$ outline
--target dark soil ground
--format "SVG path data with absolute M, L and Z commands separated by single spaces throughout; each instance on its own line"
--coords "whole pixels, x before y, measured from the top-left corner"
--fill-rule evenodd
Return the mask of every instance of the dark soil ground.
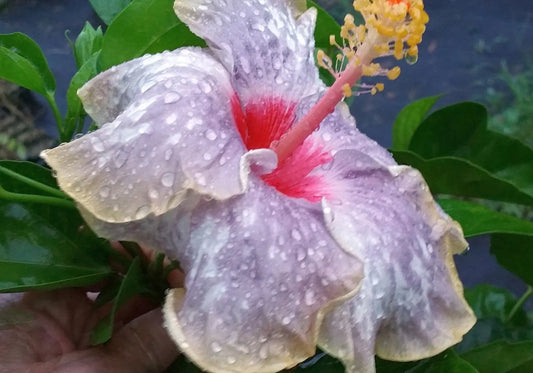
M 437 105 L 441 106 L 465 100 L 487 101 L 490 91 L 509 92 L 499 77 L 504 62 L 512 73 L 518 73 L 532 68 L 533 56 L 533 3 L 529 0 L 426 0 L 425 5 L 431 19 L 420 50 L 419 62 L 412 66 L 402 65 L 402 74 L 396 82 L 386 82 L 386 90 L 378 96 L 363 96 L 355 98 L 352 110 L 362 131 L 386 147 L 391 146 L 391 128 L 395 115 L 407 104 L 415 99 L 431 95 L 445 94 Z M 64 97 L 70 79 L 75 71 L 75 65 L 69 45 L 64 35 L 66 30 L 70 30 L 71 38 L 75 38 L 87 20 L 94 26 L 100 23 L 86 0 L 0 0 L 0 33 L 24 32 L 34 39 L 42 48 L 57 79 L 57 95 L 60 108 L 65 111 Z M 455 258 L 465 286 L 470 286 L 483 282 L 506 287 L 519 294 L 526 288 L 521 281 L 498 266 L 488 252 L 489 237 L 481 237 L 470 241 L 472 249 L 466 254 Z M 51 136 L 56 136 L 52 113 L 46 112 L 36 123 Z M 317 2 L 334 6 L 336 11 L 345 7 L 344 0 L 323 0 Z

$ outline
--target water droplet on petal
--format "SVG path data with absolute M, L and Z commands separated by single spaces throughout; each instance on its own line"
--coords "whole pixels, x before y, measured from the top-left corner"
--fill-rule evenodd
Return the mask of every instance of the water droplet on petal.
M 94 151 L 99 152 L 103 152 L 105 149 L 103 142 L 98 138 L 93 136 L 93 137 L 90 138 L 90 141 Z
M 222 349 L 222 348 L 219 343 L 215 342 L 212 342 L 211 345 L 211 350 L 216 353 L 220 352 Z
M 166 161 L 170 160 L 172 156 L 173 152 L 173 150 L 171 149 L 167 149 L 165 152 L 164 157 Z
M 128 154 L 125 152 L 121 150 L 120 150 L 116 152 L 113 158 L 113 162 L 116 168 L 119 168 L 123 166 L 127 160 L 128 158 Z
M 207 94 L 211 92 L 212 90 L 212 86 L 208 83 L 204 81 L 201 81 L 199 84 L 202 91 Z
M 162 174 L 161 181 L 162 185 L 166 187 L 172 187 L 174 183 L 174 179 L 175 177 L 174 173 L 169 172 Z
M 141 124 L 138 131 L 139 131 L 140 134 L 149 134 L 153 133 L 153 129 L 151 123 L 147 122 L 145 122 Z
M 313 305 L 316 301 L 315 294 L 313 290 L 309 289 L 308 288 L 305 292 L 304 301 L 307 306 L 309 306 Z
M 106 186 L 104 186 L 100 189 L 99 193 L 102 198 L 107 198 L 109 196 L 110 192 L 110 187 Z
M 297 250 L 297 261 L 301 262 L 302 261 L 306 258 L 307 255 L 305 251 L 302 247 L 299 247 Z
M 228 364 L 235 364 L 237 360 L 236 359 L 236 358 L 232 356 L 228 356 L 226 360 Z
M 150 207 L 147 205 L 143 205 L 145 206 L 141 206 L 136 212 L 135 217 L 137 219 L 141 219 L 147 216 L 150 212 Z
M 177 119 L 177 115 L 175 113 L 171 113 L 165 120 L 165 122 L 169 125 L 173 124 L 175 123 Z
M 148 194 L 151 199 L 157 199 L 159 197 L 159 193 L 158 191 L 154 189 L 150 189 Z
M 291 320 L 291 318 L 287 316 L 286 316 L 282 318 L 282 325 L 286 325 L 290 324 Z
M 405 55 L 405 59 L 406 63 L 410 65 L 414 65 L 418 60 L 418 55 L 413 55 L 415 56 L 409 55 L 407 52 Z
M 264 344 L 265 345 L 262 345 L 259 351 L 259 357 L 264 360 L 268 358 L 268 345 Z
M 299 241 L 302 239 L 302 236 L 298 229 L 293 229 L 291 232 L 291 236 L 294 240 Z
M 205 135 L 207 139 L 212 141 L 216 139 L 217 137 L 217 136 L 216 132 L 211 129 L 208 129 L 205 133 Z
M 181 97 L 178 93 L 174 92 L 170 92 L 164 95 L 164 103 L 167 104 L 175 103 L 181 99 Z

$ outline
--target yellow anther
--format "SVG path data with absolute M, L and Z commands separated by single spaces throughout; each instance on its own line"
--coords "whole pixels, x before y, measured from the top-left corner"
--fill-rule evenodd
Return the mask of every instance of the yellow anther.
M 371 95 L 374 95 L 378 92 L 376 87 L 373 87 L 370 91 Z
M 335 38 L 335 35 L 330 35 L 330 45 L 334 46 L 337 45 Z
M 374 46 L 374 50 L 379 54 L 377 55 L 384 55 L 388 53 L 390 49 L 388 44 L 386 43 L 381 43 L 383 44 L 378 44 Z
M 384 89 L 384 84 L 382 83 L 378 83 L 374 85 L 376 86 L 374 87 L 379 91 L 377 92 L 382 92 Z
M 415 46 L 411 46 L 407 51 L 407 55 L 411 56 L 415 56 L 418 55 L 418 48 L 415 44 Z
M 354 19 L 353 15 L 349 14 L 347 14 L 344 19 L 344 24 L 347 25 L 354 25 L 355 27 L 355 22 L 354 24 L 355 19 Z
M 400 74 L 401 71 L 399 67 L 397 66 L 388 71 L 387 76 L 389 80 L 394 80 L 398 78 Z
M 326 68 L 327 67 L 324 63 L 325 56 L 325 52 L 322 50 L 318 50 L 317 55 L 317 61 L 320 67 Z
M 352 90 L 350 85 L 348 84 L 344 84 L 342 87 L 342 91 L 344 96 L 348 98 L 351 97 L 352 93 Z
M 379 23 L 376 22 L 376 28 L 379 34 L 384 35 L 382 36 L 391 37 L 395 35 L 394 30 L 392 27 Z
M 404 44 L 402 40 L 397 39 L 395 42 L 394 47 L 394 56 L 397 60 L 401 60 L 404 56 Z
M 396 28 L 396 36 L 401 39 L 405 38 L 408 34 L 408 31 L 406 26 L 404 25 L 400 25 L 400 26 Z
M 377 75 L 377 74 L 381 68 L 381 67 L 379 63 L 372 63 L 369 65 L 363 65 L 362 70 L 362 75 L 365 76 L 373 76 Z

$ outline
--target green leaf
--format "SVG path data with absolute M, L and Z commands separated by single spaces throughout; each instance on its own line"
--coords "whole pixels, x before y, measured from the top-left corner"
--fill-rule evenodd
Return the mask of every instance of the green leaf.
M 307 7 L 313 7 L 317 9 L 317 17 L 315 30 L 314 34 L 315 42 L 315 47 L 325 51 L 333 48 L 330 44 L 330 35 L 335 35 L 340 37 L 340 26 L 330 14 L 313 1 L 309 0 L 307 2 Z
M 139 294 L 147 292 L 146 279 L 142 269 L 140 258 L 136 256 L 131 263 L 126 274 L 125 275 L 116 294 L 111 312 L 95 326 L 91 333 L 91 344 L 95 345 L 107 342 L 111 338 L 114 325 L 114 320 L 117 310 L 130 299 Z
M 479 285 L 473 288 L 465 290 L 465 298 L 477 316 L 478 320 L 474 326 L 464 337 L 462 342 L 455 347 L 457 351 L 464 352 L 497 340 L 505 340 L 509 342 L 516 342 L 531 339 L 533 339 L 533 324 L 527 315 L 523 308 L 523 300 L 527 299 L 529 291 L 519 300 L 507 290 L 498 288 L 488 285 Z
M 477 369 L 467 361 L 457 355 L 451 348 L 428 360 L 408 371 L 410 373 L 478 373 Z M 488 371 L 478 371 L 480 372 L 486 372 Z
M 124 10 L 110 25 L 105 34 L 99 61 L 99 65 L 102 70 L 148 53 L 155 53 L 167 50 L 173 50 L 185 46 L 204 46 L 205 42 L 190 31 L 185 24 L 178 19 L 172 10 L 174 0 L 134 0 Z
M 112 22 L 115 17 L 132 1 L 130 0 L 89 0 L 93 8 L 100 18 L 108 25 Z
M 56 180 L 53 176 L 51 170 L 32 162 L 24 161 L 14 161 L 0 160 L 0 185 L 13 192 L 22 193 L 31 193 L 45 195 L 55 195 L 59 197 L 67 197 L 59 189 Z M 31 185 L 31 181 L 38 183 L 38 185 Z M 44 184 L 45 188 L 41 188 Z M 50 188 L 48 191 L 46 187 Z
M 455 157 L 464 159 L 487 171 L 491 177 L 506 182 L 522 193 L 528 196 L 528 201 L 516 201 L 533 205 L 533 150 L 517 140 L 495 132 L 487 130 L 487 111 L 482 105 L 470 102 L 464 102 L 444 108 L 433 113 L 421 123 L 411 139 L 408 149 L 426 160 L 444 157 Z
M 34 203 L 25 203 L 24 207 L 34 215 L 40 217 L 75 244 L 75 245 L 90 251 L 96 256 L 108 257 L 113 256 L 120 260 L 123 258 L 112 248 L 107 241 L 99 238 L 87 227 L 77 210 L 73 209 L 59 209 L 54 206 Z M 0 161 L 0 185 L 9 191 L 16 193 L 41 196 L 51 196 L 55 198 L 70 201 L 66 195 L 59 189 L 50 169 L 43 167 L 31 162 Z
M 0 219 L 2 223 L 0 227 L 0 292 L 17 292 L 35 289 L 50 289 L 62 287 L 83 286 L 99 281 L 110 275 L 111 271 L 107 263 L 107 257 L 95 250 L 89 250 L 85 247 L 77 245 L 53 225 L 29 209 L 21 205 L 0 201 Z
M 99 52 L 102 46 L 103 36 L 102 28 L 100 26 L 95 30 L 90 23 L 87 21 L 84 27 L 76 39 L 73 48 L 75 58 L 78 69 L 80 69 L 89 59 L 93 57 L 95 53 Z M 116 3 L 113 1 L 109 3 Z
M 533 237 L 529 236 L 506 234 L 492 234 L 490 251 L 497 259 L 500 265 L 518 276 L 523 280 L 530 285 L 533 285 Z
M 99 52 L 97 52 L 90 57 L 76 73 L 71 80 L 67 93 L 67 113 L 65 117 L 65 135 L 70 139 L 76 133 L 81 131 L 86 115 L 80 99 L 77 94 L 78 89 L 81 87 L 98 73 L 97 64 Z
M 477 165 L 466 159 L 452 156 L 448 156 L 429 159 L 425 159 L 421 156 L 411 151 L 396 151 L 392 150 L 394 157 L 398 163 L 410 165 L 418 169 L 423 175 L 433 193 L 459 196 L 480 198 L 532 205 L 533 203 L 533 196 L 518 187 L 510 181 L 498 174 L 494 174 Z
M 453 199 L 437 199 L 437 201 L 444 211 L 461 224 L 466 238 L 483 234 L 496 233 L 506 233 L 526 235 L 533 237 L 533 222 L 520 219 L 510 215 L 494 211 L 484 206 L 475 203 Z
M 393 127 L 393 142 L 392 149 L 397 150 L 408 150 L 411 139 L 413 135 L 429 111 L 434 106 L 435 102 L 442 96 L 438 95 L 420 99 L 404 107 L 400 112 L 396 118 Z
M 314 56 L 316 65 L 316 59 L 318 50 L 322 50 L 330 57 L 335 56 L 338 52 L 334 46 L 331 46 L 329 41 L 330 35 L 340 35 L 340 27 L 339 25 L 332 16 L 313 1 L 309 0 L 307 2 L 307 7 L 313 7 L 317 9 L 317 19 L 314 33 L 315 43 L 315 51 Z M 330 86 L 334 83 L 335 79 L 330 72 L 323 68 L 319 68 L 319 75 L 321 79 L 326 85 Z
M 0 35 L 0 77 L 16 84 L 47 96 L 52 95 L 55 90 L 55 81 L 43 53 L 37 44 L 30 38 L 24 34 L 20 33 L 14 33 Z
M 505 289 L 498 288 L 487 284 L 482 284 L 470 289 L 465 289 L 465 298 L 475 313 L 478 319 L 487 318 L 496 318 L 502 322 L 506 323 L 510 313 L 517 301 L 516 297 L 511 293 Z M 527 316 L 524 310 L 522 309 L 515 314 L 514 320 L 520 324 L 523 324 L 527 322 Z
M 523 367 L 527 364 L 532 367 L 533 362 L 533 341 L 528 341 L 516 343 L 511 343 L 503 341 L 499 341 L 478 348 L 460 355 L 467 361 L 481 372 L 499 373 L 520 372 L 528 372 L 528 370 L 514 370 L 521 366 Z

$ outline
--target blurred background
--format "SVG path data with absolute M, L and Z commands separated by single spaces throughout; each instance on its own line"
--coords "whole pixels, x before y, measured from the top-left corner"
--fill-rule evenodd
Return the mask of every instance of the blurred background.
M 391 130 L 395 117 L 404 106 L 416 99 L 428 96 L 443 94 L 436 108 L 468 99 L 486 104 L 491 116 L 489 126 L 495 130 L 518 137 L 533 147 L 533 22 L 533 4 L 528 0 L 446 0 L 426 0 L 425 4 L 430 20 L 420 49 L 419 62 L 412 66 L 401 63 L 402 73 L 397 81 L 385 82 L 385 91 L 375 96 L 365 95 L 355 98 L 351 108 L 361 131 L 388 148 L 391 144 L 392 134 Z M 92 10 L 88 0 L 0 0 L 0 33 L 23 32 L 35 40 L 41 47 L 57 80 L 56 98 L 62 112 L 66 110 L 65 95 L 69 82 L 76 69 L 68 38 L 74 40 L 88 20 L 94 27 L 103 24 Z M 0 159 L 37 159 L 40 150 L 55 145 L 57 134 L 52 114 L 43 98 L 0 80 Z M 470 240 L 471 250 L 455 258 L 460 274 L 466 286 L 484 283 L 507 287 L 520 296 L 526 286 L 517 278 L 498 266 L 489 252 L 488 236 Z M 341 23 L 346 13 L 353 10 L 351 2 L 346 0 L 316 0 Z M 507 212 L 531 218 L 531 211 L 518 206 L 492 206 Z

